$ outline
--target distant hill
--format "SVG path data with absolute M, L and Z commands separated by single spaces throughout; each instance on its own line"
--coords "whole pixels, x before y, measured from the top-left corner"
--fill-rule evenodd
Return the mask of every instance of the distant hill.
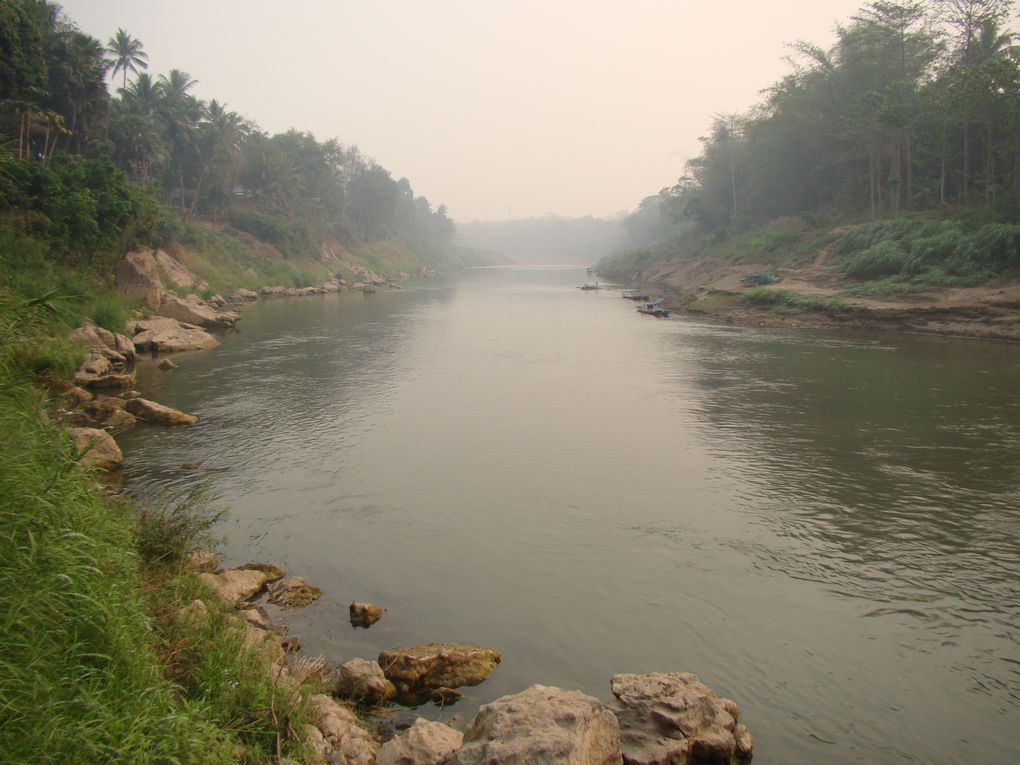
M 503 221 L 476 221 L 457 224 L 457 243 L 461 246 L 483 251 L 499 253 L 519 264 L 568 265 L 591 265 L 620 247 L 622 239 L 621 219 L 603 219 L 591 217 L 573 218 L 546 216 L 545 217 Z

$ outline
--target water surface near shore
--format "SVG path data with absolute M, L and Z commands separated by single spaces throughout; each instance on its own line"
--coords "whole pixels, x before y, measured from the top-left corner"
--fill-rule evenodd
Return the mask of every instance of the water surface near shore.
M 584 270 L 488 268 L 443 288 L 282 300 L 246 307 L 240 327 L 216 350 L 174 358 L 181 367 L 167 374 L 146 365 L 139 380 L 143 393 L 202 417 L 191 429 L 139 428 L 123 437 L 129 490 L 206 481 L 217 503 L 229 505 L 225 561 L 272 560 L 326 590 L 322 601 L 288 619 L 308 655 L 373 658 L 381 648 L 431 641 L 475 642 L 502 650 L 504 663 L 452 710 L 421 709 L 432 717 L 471 716 L 479 704 L 537 682 L 581 689 L 607 700 L 614 672 L 690 671 L 738 702 L 756 741 L 755 763 L 1014 762 L 1020 744 L 1020 346 L 926 337 L 739 328 L 642 317 L 615 291 L 580 292 Z M 347 605 L 354 599 L 380 602 L 389 612 L 370 630 L 354 630 L 347 621 Z

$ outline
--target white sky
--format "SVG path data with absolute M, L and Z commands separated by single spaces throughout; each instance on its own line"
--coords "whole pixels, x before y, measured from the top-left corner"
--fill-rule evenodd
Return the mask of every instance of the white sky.
M 759 92 L 788 72 L 785 44 L 800 39 L 831 46 L 836 22 L 847 22 L 864 0 L 695 0 L 501 0 L 286 0 L 65 0 L 60 4 L 84 31 L 106 41 L 120 26 L 143 43 L 153 75 L 178 67 L 200 81 L 193 93 L 204 99 L 217 98 L 271 133 L 293 128 L 355 144 L 398 177 L 407 176 L 416 190 L 460 220 L 519 218 L 546 214 L 606 216 L 634 208 L 641 198 L 677 181 L 686 159 L 699 153 L 698 137 L 706 133 L 713 114 L 744 111 L 759 99 Z

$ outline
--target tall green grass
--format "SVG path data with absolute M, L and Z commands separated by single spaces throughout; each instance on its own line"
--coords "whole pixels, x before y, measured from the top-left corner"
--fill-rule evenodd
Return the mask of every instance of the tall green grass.
M 792 290 L 767 287 L 760 287 L 747 291 L 743 296 L 744 300 L 753 304 L 772 308 L 793 309 L 816 312 L 825 312 L 832 313 L 852 310 L 852 306 L 837 298 L 821 298 L 802 294 Z

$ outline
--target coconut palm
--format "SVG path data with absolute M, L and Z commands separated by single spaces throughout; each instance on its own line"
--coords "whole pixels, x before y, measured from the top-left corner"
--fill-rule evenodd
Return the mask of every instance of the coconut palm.
M 110 38 L 105 51 L 113 57 L 114 63 L 112 71 L 115 76 L 118 72 L 122 72 L 122 88 L 126 88 L 126 76 L 129 71 L 136 75 L 140 69 L 147 69 L 147 55 L 143 52 L 141 42 L 131 36 L 120 27 L 114 37 Z

